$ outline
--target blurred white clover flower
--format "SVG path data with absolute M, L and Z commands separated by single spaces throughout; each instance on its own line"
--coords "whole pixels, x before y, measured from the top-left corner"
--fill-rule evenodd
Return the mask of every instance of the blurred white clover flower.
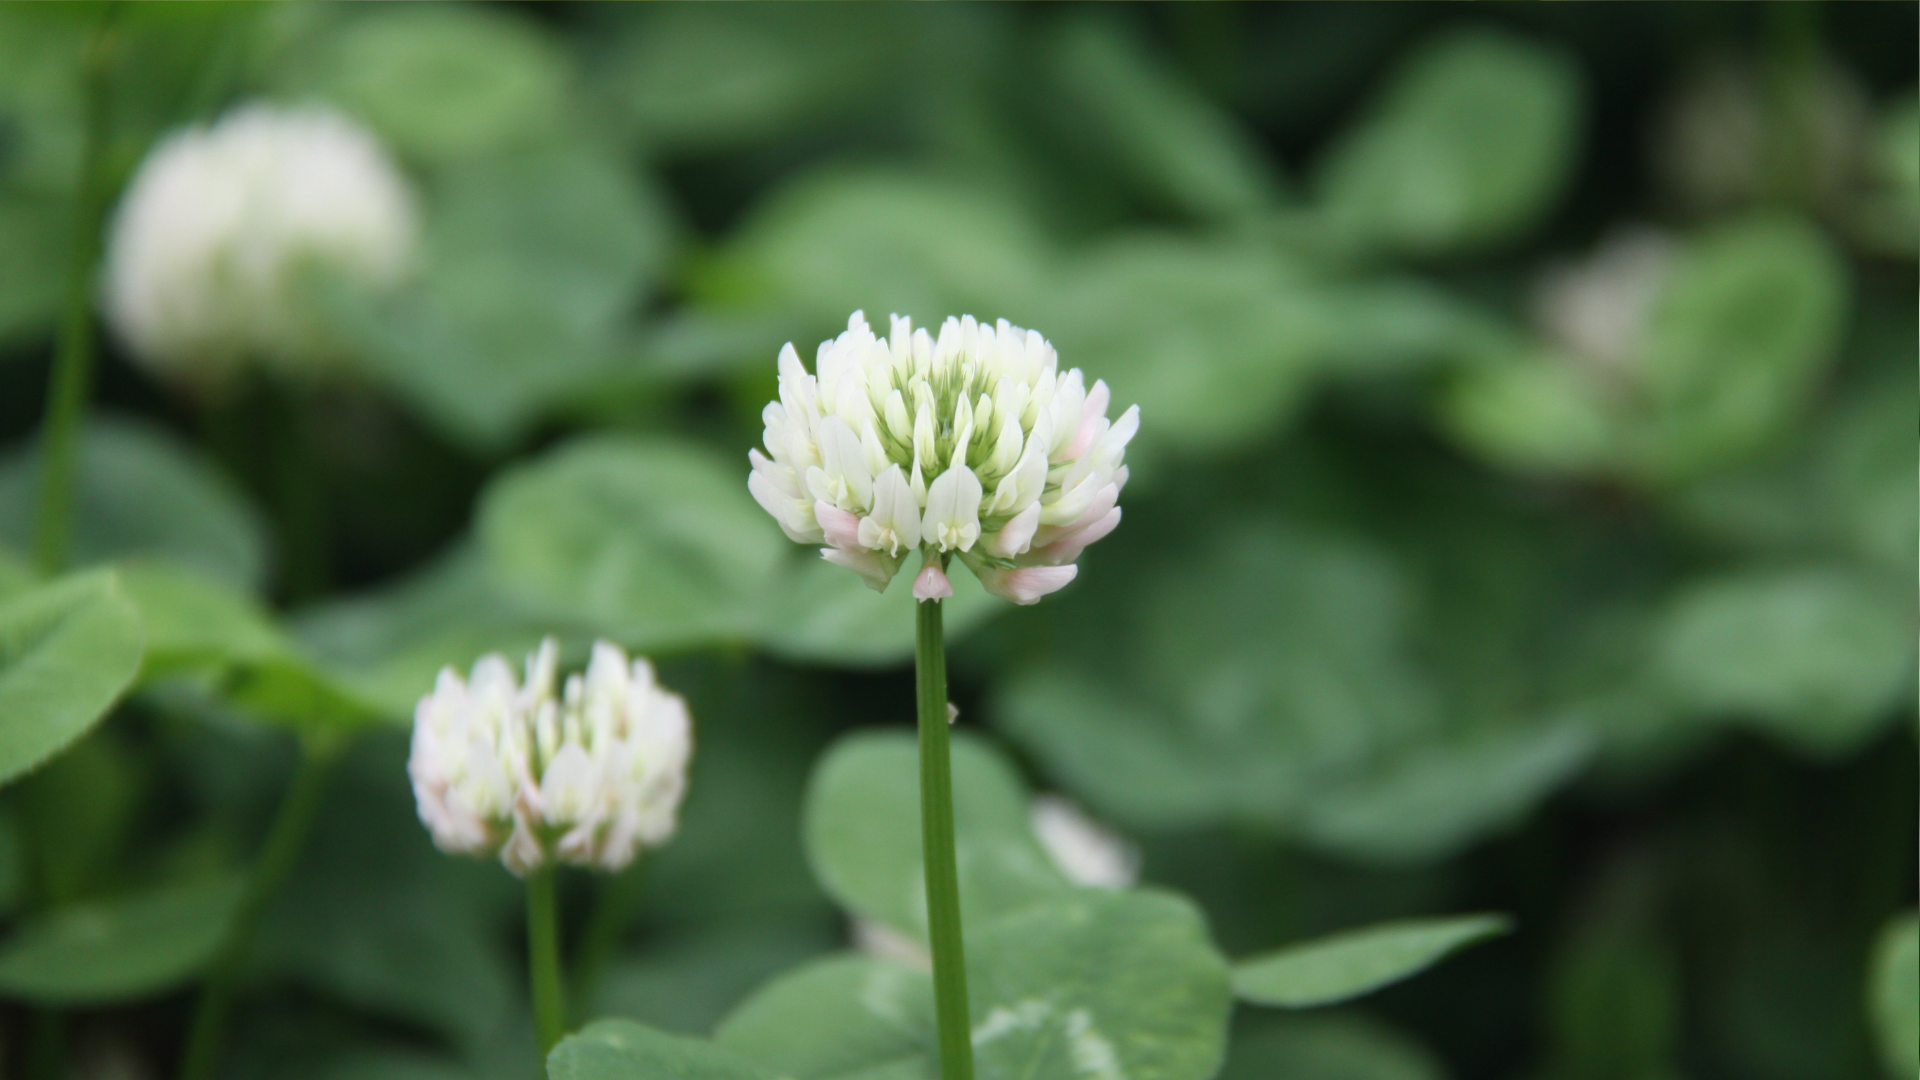
M 876 338 L 861 312 L 854 313 L 844 334 L 819 346 L 814 373 L 808 373 L 790 342 L 779 355 L 780 398 L 763 411 L 765 454 L 751 451 L 750 492 L 796 543 L 823 543 L 825 559 L 854 570 L 875 590 L 884 590 L 910 551 L 921 550 L 923 567 L 912 588 L 920 601 L 951 596 L 946 560 L 957 555 L 993 594 L 1027 605 L 1073 580 L 1080 551 L 1114 529 L 1122 517 L 1116 501 L 1128 477 L 1123 450 L 1138 429 L 1138 406 L 1108 421 L 1109 390 L 1103 381 L 1086 388 L 1079 368 L 1060 373 L 1055 349 L 1040 334 L 1001 322 L 987 326 L 970 317 L 946 319 L 937 339 L 894 315 L 888 339 Z
M 1550 266 L 1540 273 L 1533 288 L 1534 319 L 1544 334 L 1565 353 L 1602 371 L 1629 376 L 1638 363 L 1646 331 L 1675 259 L 1679 244 L 1667 233 L 1640 224 L 1617 227 L 1589 255 L 1578 261 Z
M 251 104 L 229 113 L 211 125 L 188 128 L 163 140 L 146 156 L 123 197 L 110 228 L 104 277 L 105 305 L 111 325 L 135 355 L 160 376 L 196 385 L 217 383 L 247 361 L 298 369 L 327 361 L 337 349 L 305 301 L 302 290 L 314 272 L 333 274 L 354 286 L 377 292 L 396 285 L 411 265 L 418 232 L 414 202 L 406 181 L 370 132 L 331 110 Z
M 485 855 L 499 849 L 503 862 L 521 877 L 552 860 L 616 871 L 630 863 L 641 846 L 659 846 L 674 834 L 692 749 L 691 721 L 683 699 L 659 686 L 650 663 L 604 641 L 596 642 L 586 673 L 570 676 L 560 697 L 555 696 L 557 646 L 549 637 L 527 661 L 525 682 L 518 681 L 507 659 L 495 653 L 480 658 L 466 681 L 451 667 L 441 670 L 435 688 L 416 707 L 409 771 L 421 819 L 442 851 Z
M 1065 877 L 1075 885 L 1113 889 L 1129 888 L 1138 881 L 1141 860 L 1138 848 L 1103 824 L 1091 817 L 1076 803 L 1057 795 L 1040 795 L 1033 800 L 1030 811 L 1031 825 L 1043 848 Z

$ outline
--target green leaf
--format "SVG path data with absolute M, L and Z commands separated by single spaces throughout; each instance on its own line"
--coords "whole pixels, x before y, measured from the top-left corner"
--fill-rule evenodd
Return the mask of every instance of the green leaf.
M 900 47 L 917 20 L 894 9 L 805 5 L 743 10 L 722 5 L 658 5 L 627 9 L 628 20 L 608 54 L 601 77 L 615 103 L 627 113 L 649 146 L 674 155 L 724 150 L 759 140 L 789 138 L 835 114 L 872 109 L 870 94 L 888 85 L 890 72 L 905 69 L 911 50 Z
M 831 1080 L 854 1075 L 892 1080 L 934 1080 L 937 1074 L 931 979 L 927 972 L 873 956 L 845 955 L 818 960 L 775 978 L 739 1005 L 715 1031 L 716 1042 L 751 1059 L 771 1073 L 800 1080 Z
M 1753 724 L 1809 752 L 1833 756 L 1857 747 L 1881 728 L 1912 684 L 1916 645 L 1913 589 L 1841 567 L 1810 565 L 1796 568 L 1758 569 L 1697 579 L 1671 600 L 1654 638 L 1658 669 L 1684 702 L 1711 715 Z
M 1108 18 L 1076 18 L 1064 23 L 1051 55 L 1081 138 L 1091 136 L 1136 184 L 1159 201 L 1203 220 L 1234 220 L 1274 206 L 1280 194 L 1277 169 L 1253 133 L 1243 128 L 1232 116 L 1164 66 L 1137 41 Z
M 500 583 L 555 611 L 600 626 L 635 647 L 653 649 L 740 638 L 752 629 L 787 544 L 746 491 L 744 463 L 734 468 L 706 450 L 668 440 L 599 436 L 579 439 L 551 453 L 503 472 L 482 496 L 476 529 L 491 572 Z
M 236 875 L 204 881 L 170 885 L 111 900 L 71 905 L 28 923 L 0 946 L 0 994 L 43 1004 L 97 1005 L 139 998 L 172 988 L 196 974 L 217 952 L 245 883 Z
M 1027 1077 L 1063 1080 L 1091 1075 L 1109 1080 L 1207 1080 L 1217 1072 L 1224 1052 L 1231 997 L 1227 965 L 1210 941 L 1203 917 L 1190 902 L 1166 892 L 1083 890 L 1074 899 L 1027 910 L 970 935 L 968 945 L 974 1045 L 981 1077 L 999 1080 Z
M 1498 465 L 1518 470 L 1550 472 L 1597 472 L 1613 468 L 1624 454 L 1624 422 L 1609 405 L 1608 397 L 1585 372 L 1561 356 L 1538 351 L 1497 350 L 1462 369 L 1442 399 L 1443 418 L 1453 433 L 1475 451 Z
M 1848 296 L 1847 274 L 1836 252 L 1813 225 L 1797 219 L 1765 217 L 1721 226 L 1690 242 L 1676 261 L 1647 327 L 1642 378 L 1649 409 L 1640 469 L 1657 479 L 1697 475 L 1754 453 L 1796 420 L 1810 388 L 1835 357 L 1844 328 Z
M 1167 893 L 1084 890 L 969 931 L 968 952 L 973 1039 L 981 1080 L 1064 1080 L 1089 1076 L 1143 1080 L 1207 1080 L 1219 1066 L 1232 999 L 1226 963 L 1209 941 L 1204 921 L 1192 904 Z M 718 1041 L 752 1058 L 769 1074 L 813 1080 L 858 1076 L 902 1080 L 927 1080 L 938 1073 L 930 978 L 925 972 L 890 961 L 852 956 L 826 959 L 775 980 L 746 1001 L 719 1029 Z
M 1584 108 L 1580 76 L 1568 58 L 1504 32 L 1474 28 L 1429 41 L 1403 64 L 1357 126 L 1345 134 L 1320 163 L 1316 186 L 1326 214 L 1336 227 L 1362 245 L 1421 256 L 1446 254 L 1505 239 L 1525 229 L 1552 207 L 1573 168 Z
M 937 320 L 951 314 L 973 312 L 1020 321 L 1033 319 L 1048 278 L 1049 252 L 1036 226 L 1010 200 L 952 181 L 885 171 L 836 169 L 804 176 L 764 199 L 713 260 L 699 269 L 693 284 L 697 297 L 718 308 L 770 309 L 789 314 L 811 333 L 831 335 L 844 328 L 849 312 L 864 310 L 872 323 L 884 328 L 888 313 L 908 315 L 937 333 Z M 812 341 L 802 337 L 803 352 L 811 357 Z M 772 372 L 774 349 L 767 349 L 767 371 Z
M 589 145 L 531 151 L 454 170 L 437 185 L 425 245 L 426 269 L 419 287 L 389 308 L 369 307 L 353 293 L 333 295 L 361 345 L 362 359 L 446 432 L 473 445 L 491 449 L 510 440 L 544 412 L 606 380 L 620 362 L 630 317 L 665 264 L 670 233 L 658 196 L 613 150 Z
M 1270 433 L 1299 403 L 1311 377 L 1325 364 L 1335 329 L 1299 270 L 1258 247 L 1174 235 L 1146 233 L 1120 236 L 1086 252 L 1071 265 L 1046 329 L 1066 366 L 1079 365 L 1111 385 L 1116 407 L 1138 402 L 1152 410 L 1148 437 L 1180 449 L 1216 453 L 1241 447 Z
M 0 783 L 32 769 L 85 733 L 109 711 L 138 673 L 142 652 L 140 616 L 111 572 L 97 571 L 72 575 L 18 594 L 0 605 Z
M 917 740 L 908 732 L 860 733 L 841 738 L 818 762 L 806 796 L 803 827 L 809 860 L 825 891 L 852 912 L 922 940 L 926 938 L 926 906 L 921 842 Z M 964 733 L 955 733 L 952 750 L 956 843 L 963 906 L 971 926 L 980 927 L 1032 903 L 1049 900 L 1070 887 L 1039 845 L 1029 824 L 1027 790 L 1010 764 L 987 743 Z
M 330 37 L 309 48 L 283 79 L 286 91 L 295 96 L 321 95 L 363 118 L 407 156 L 434 163 L 511 149 L 548 133 L 565 120 L 570 74 L 568 56 L 530 20 L 504 10 L 461 5 L 359 11 Z
M 1026 675 L 1006 685 L 993 713 L 1067 789 L 1086 797 L 1101 814 L 1150 830 L 1245 822 L 1272 828 L 1295 828 L 1330 787 L 1369 777 L 1390 752 L 1433 734 L 1438 718 L 1434 693 L 1406 656 L 1407 595 L 1402 573 L 1383 553 L 1351 537 L 1303 532 L 1272 521 L 1253 520 L 1219 526 L 1199 547 L 1142 575 L 1125 610 L 1098 614 L 1075 638 L 1117 642 L 1103 651 Z
M 600 1020 L 562 1041 L 548 1057 L 547 1074 L 550 1080 L 636 1080 L 642 1078 L 681 1080 L 770 1080 L 772 1076 L 741 1055 L 706 1040 L 676 1036 L 626 1020 Z
M 1238 962 L 1233 971 L 1233 989 L 1242 998 L 1253 1003 L 1288 1008 L 1306 1008 L 1345 1001 L 1409 978 L 1468 945 L 1510 932 L 1511 920 L 1501 915 L 1474 915 L 1393 922 L 1329 935 Z
M 811 553 L 790 564 L 780 584 L 770 588 L 767 610 L 757 643 L 773 654 L 795 660 L 858 666 L 892 666 L 911 659 L 914 645 L 914 606 L 910 586 L 911 566 L 882 594 L 876 594 L 856 575 Z M 943 602 L 946 638 L 950 643 L 958 641 L 1006 609 L 1009 605 L 985 592 L 973 575 L 956 564 L 948 571 L 955 595 Z
M 85 565 L 140 555 L 162 556 L 242 588 L 259 589 L 268 567 L 264 524 L 214 466 L 169 434 L 145 422 L 95 416 L 84 428 L 78 456 L 71 563 Z M 39 468 L 36 440 L 0 460 L 0 545 L 29 552 Z
M 533 651 L 545 635 L 554 634 L 569 646 L 585 646 L 595 628 L 511 596 L 492 580 L 482 556 L 471 543 L 462 542 L 424 567 L 393 584 L 368 593 L 335 599 L 295 616 L 293 630 L 330 673 L 358 697 L 390 716 L 407 717 L 420 697 L 430 691 L 439 670 L 449 664 L 464 672 L 485 653 L 498 652 L 517 658 Z
M 5 600 L 35 585 L 40 579 L 32 563 L 23 556 L 16 555 L 4 548 L 0 548 L 0 602 Z
M 587 1011 L 590 1015 L 643 1016 L 661 1029 L 683 1033 L 707 1033 L 758 986 L 779 973 L 817 959 L 823 951 L 842 943 L 838 928 L 825 925 L 815 910 L 795 918 L 768 917 L 740 920 L 720 916 L 709 926 L 676 932 L 672 940 L 653 943 L 642 953 L 630 953 L 613 961 L 592 991 Z M 732 882 L 712 881 L 696 896 L 683 898 L 682 905 L 692 907 L 731 889 Z M 762 865 L 760 881 L 772 879 L 786 872 L 788 859 Z M 673 918 L 646 904 L 649 921 Z M 794 858 L 794 877 L 805 880 L 804 863 Z M 758 852 L 739 851 L 742 862 L 755 859 Z M 781 801 L 781 809 L 790 813 L 792 803 Z M 649 886 L 657 880 L 647 868 Z M 711 800 L 714 790 L 703 785 Z M 703 755 L 712 743 L 702 744 Z
M 26 857 L 35 902 L 50 908 L 98 895 L 121 874 L 149 792 L 149 761 L 114 727 L 98 729 L 26 776 L 12 787 L 10 796 L 24 826 Z
M 293 646 L 257 600 L 197 571 L 152 560 L 136 560 L 118 567 L 121 585 L 140 612 L 145 644 L 143 677 L 194 669 L 270 661 L 288 654 Z
M 121 568 L 122 584 L 140 611 L 146 647 L 142 681 L 182 674 L 210 676 L 221 694 L 250 714 L 307 731 L 350 729 L 378 720 L 382 715 L 406 716 L 405 710 L 385 709 L 326 672 L 280 629 L 256 600 L 195 571 L 154 562 L 135 562 Z
M 1874 947 L 1868 993 L 1873 1024 L 1888 1075 L 1900 1080 L 1913 1075 L 1920 1066 L 1920 928 L 1912 911 L 1891 920 L 1881 932 Z

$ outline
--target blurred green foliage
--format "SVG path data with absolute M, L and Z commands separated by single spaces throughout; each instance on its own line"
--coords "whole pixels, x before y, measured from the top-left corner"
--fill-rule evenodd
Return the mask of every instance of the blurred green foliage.
M 499 867 L 441 856 L 414 819 L 402 727 L 439 667 L 559 635 L 570 664 L 601 634 L 654 655 L 694 709 L 699 748 L 681 835 L 620 880 L 562 882 L 582 1020 L 606 1015 L 555 1066 L 577 1080 L 671 1068 L 731 1079 L 932 1076 L 928 979 L 911 959 L 846 950 L 853 916 L 915 944 L 923 918 L 910 739 L 910 709 L 911 601 L 902 585 L 883 597 L 783 540 L 744 489 L 781 342 L 810 353 L 852 313 L 1003 317 L 1036 328 L 1143 417 L 1120 527 L 1063 594 L 1015 611 L 958 574 L 946 617 L 954 658 L 962 864 L 984 1076 L 1118 1071 L 1132 1080 L 1831 1078 L 1913 1075 L 1917 457 L 1915 271 L 1920 165 L 1911 5 L 800 5 L 128 5 L 110 64 L 108 165 L 118 184 L 159 136 L 251 99 L 332 104 L 375 130 L 413 180 L 425 226 L 418 272 L 384 302 L 308 281 L 354 363 L 315 386 L 242 385 L 225 401 L 182 397 L 148 379 L 111 336 L 80 457 L 73 574 L 45 582 L 28 569 L 39 421 L 80 149 L 78 67 L 98 6 L 0 3 L 0 766 L 0 806 L 0 1040 L 14 1056 L 32 1003 L 73 1006 L 75 1075 L 166 1072 L 235 871 L 248 865 L 292 765 L 294 737 L 358 736 L 248 969 L 229 1076 L 396 1080 L 523 1077 L 534 1067 L 512 881 Z M 1517 932 L 1365 1002 L 1316 1013 L 1233 1007 L 1231 995 L 1303 1005 L 1419 969 L 1457 939 L 1390 940 L 1352 964 L 1317 936 L 1370 922 L 1465 909 L 1514 911 Z M 1033 791 L 1060 790 L 1140 841 L 1148 886 L 1103 892 L 1069 886 L 1028 823 Z M 289 504 L 278 455 L 289 431 L 311 443 L 308 514 Z M 1313 961 L 1261 991 L 1254 964 Z

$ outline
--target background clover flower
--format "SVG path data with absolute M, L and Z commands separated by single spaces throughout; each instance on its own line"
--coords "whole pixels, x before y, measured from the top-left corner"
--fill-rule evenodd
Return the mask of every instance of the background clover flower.
M 134 354 L 160 375 L 197 384 L 217 382 L 248 360 L 299 368 L 329 359 L 335 348 L 300 291 L 306 274 L 334 273 L 354 285 L 378 291 L 398 283 L 411 262 L 418 229 L 412 195 L 404 178 L 369 131 L 337 113 L 317 108 L 286 109 L 257 103 L 235 110 L 214 123 L 173 134 L 146 156 L 112 221 L 104 277 L 106 309 L 113 327 Z
M 1118 497 L 1128 478 L 1123 451 L 1139 427 L 1137 405 L 1109 421 L 1110 392 L 1102 380 L 1087 388 L 1079 368 L 1060 373 L 1056 351 L 1039 333 L 1000 322 L 986 326 L 970 316 L 946 319 L 936 339 L 896 314 L 887 339 L 878 338 L 858 311 L 842 335 L 819 346 L 814 373 L 808 373 L 790 342 L 779 356 L 780 399 L 763 410 L 765 454 L 752 450 L 751 492 L 793 541 L 824 544 L 823 557 L 855 571 L 875 590 L 884 590 L 911 550 L 922 552 L 923 569 L 914 581 L 914 597 L 927 601 L 952 595 L 944 567 L 956 555 L 996 594 L 1026 605 L 1072 581 L 1080 552 L 1118 526 Z
M 616 871 L 630 863 L 640 847 L 663 844 L 674 833 L 692 747 L 690 719 L 684 700 L 659 686 L 650 664 L 605 641 L 596 643 L 586 672 L 568 677 L 562 695 L 555 695 L 557 649 L 549 638 L 528 660 L 522 682 L 504 657 L 493 653 L 478 660 L 465 681 L 451 668 L 442 669 L 434 690 L 417 705 L 409 768 L 420 816 L 440 848 L 453 853 L 489 854 L 498 849 L 506 866 L 522 877 L 552 860 Z

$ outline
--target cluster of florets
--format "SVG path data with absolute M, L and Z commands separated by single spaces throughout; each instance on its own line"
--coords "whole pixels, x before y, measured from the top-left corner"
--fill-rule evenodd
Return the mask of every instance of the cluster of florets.
M 121 202 L 109 235 L 104 291 L 110 322 L 136 358 L 164 377 L 199 386 L 222 382 L 246 362 L 304 369 L 333 358 L 338 346 L 311 302 L 314 275 L 331 275 L 358 288 L 380 291 L 399 282 L 412 263 L 418 229 L 410 187 L 370 132 L 337 113 L 317 108 L 285 109 L 256 103 L 166 138 L 147 155 Z
M 640 847 L 663 844 L 674 833 L 692 748 L 690 717 L 683 699 L 658 685 L 651 665 L 604 641 L 596 643 L 586 672 L 570 676 L 556 697 L 557 649 L 550 638 L 528 659 L 523 683 L 505 658 L 493 653 L 478 660 L 467 680 L 450 667 L 442 670 L 434 690 L 417 704 L 409 768 L 420 815 L 441 850 L 471 854 L 499 853 L 507 867 L 523 876 L 553 860 L 613 871 L 630 864 Z
M 814 373 L 808 373 L 790 342 L 779 353 L 780 399 L 764 409 L 766 455 L 752 450 L 751 492 L 793 541 L 824 544 L 823 557 L 858 572 L 875 590 L 884 590 L 909 552 L 920 550 L 924 567 L 913 584 L 916 599 L 933 600 L 952 595 L 946 561 L 957 555 L 992 593 L 1026 605 L 1072 581 L 1080 552 L 1116 527 L 1122 514 L 1116 502 L 1128 476 L 1123 451 L 1138 428 L 1138 406 L 1108 421 L 1109 390 L 1103 381 L 1086 387 L 1079 369 L 1060 373 L 1055 348 L 1039 334 L 1002 321 L 990 326 L 968 317 L 947 319 L 936 338 L 895 315 L 888 338 L 878 338 L 858 311 L 842 335 L 819 346 Z

